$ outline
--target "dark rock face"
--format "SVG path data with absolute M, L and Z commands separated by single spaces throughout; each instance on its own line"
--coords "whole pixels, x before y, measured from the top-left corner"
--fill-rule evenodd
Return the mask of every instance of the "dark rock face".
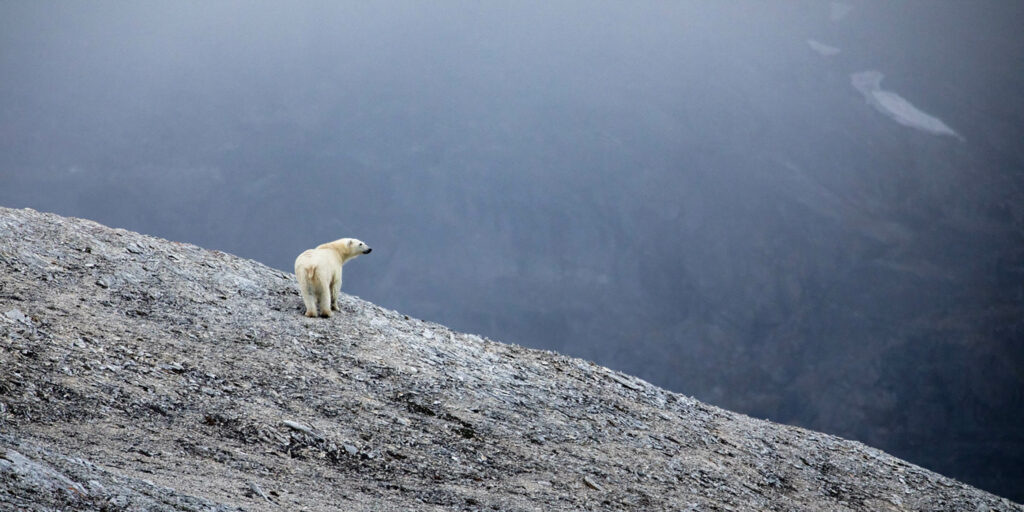
M 1020 510 L 1024 507 L 907 463 L 859 443 L 727 412 L 585 361 L 496 342 L 406 317 L 346 294 L 342 313 L 329 320 L 305 318 L 291 275 L 230 255 L 36 211 L 0 209 L 0 509 L 11 510 L 756 510 Z

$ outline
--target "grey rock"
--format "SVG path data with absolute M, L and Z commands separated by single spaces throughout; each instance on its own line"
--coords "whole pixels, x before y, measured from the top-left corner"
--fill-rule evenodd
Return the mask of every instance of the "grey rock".
M 0 337 L 3 341 L 0 427 L 0 510 L 311 510 L 813 510 L 969 510 L 1024 511 L 1021 506 L 908 463 L 860 443 L 729 412 L 581 360 L 463 334 L 342 294 L 342 311 L 330 319 L 305 319 L 292 276 L 241 258 L 56 215 L 0 208 Z M 51 275 L 61 292 L 41 285 Z
M 255 495 L 260 497 L 269 502 L 273 502 L 270 498 L 262 489 L 257 483 L 250 481 L 248 484 L 250 491 Z
M 583 476 L 583 482 L 589 487 L 597 491 L 604 491 L 604 488 L 591 478 L 588 476 Z
M 11 309 L 4 314 L 4 317 L 8 320 L 12 322 L 27 324 L 31 324 L 31 320 L 23 313 L 18 309 Z
M 78 483 L 73 481 L 55 469 L 39 463 L 30 459 L 13 449 L 7 449 L 0 459 L 0 473 L 5 473 L 9 476 L 27 482 L 36 489 L 54 492 L 58 491 L 85 495 L 87 491 Z
M 301 432 L 311 436 L 315 436 L 314 432 L 310 427 L 300 423 L 288 420 L 283 420 L 282 424 L 293 430 Z
M 89 488 L 90 494 L 98 496 L 102 496 L 107 494 L 106 488 L 97 480 L 89 480 L 87 484 Z

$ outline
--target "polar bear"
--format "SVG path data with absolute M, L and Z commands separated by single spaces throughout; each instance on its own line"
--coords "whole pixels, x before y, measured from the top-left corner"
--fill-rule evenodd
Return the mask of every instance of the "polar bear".
M 343 238 L 305 251 L 296 258 L 294 268 L 299 287 L 306 309 L 305 317 L 331 317 L 333 311 L 339 311 L 338 298 L 342 284 L 342 267 L 348 261 L 362 254 L 369 254 L 372 249 L 363 242 L 353 238 Z

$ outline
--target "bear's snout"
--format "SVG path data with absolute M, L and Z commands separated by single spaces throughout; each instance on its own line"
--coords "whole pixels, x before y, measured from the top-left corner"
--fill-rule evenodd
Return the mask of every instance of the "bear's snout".
M 373 249 L 368 247 L 363 253 L 364 254 L 369 254 L 372 250 Z

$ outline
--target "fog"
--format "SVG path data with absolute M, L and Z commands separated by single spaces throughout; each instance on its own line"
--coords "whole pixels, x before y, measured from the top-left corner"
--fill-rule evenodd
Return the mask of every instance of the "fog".
M 344 290 L 391 309 L 491 338 L 583 357 L 729 409 L 853 438 L 1017 501 L 1024 500 L 1024 187 L 1024 4 L 1012 1 L 706 2 L 166 2 L 5 2 L 0 5 L 0 205 L 51 211 L 241 255 L 289 272 L 297 253 L 343 235 L 364 239 L 375 251 L 347 265 Z

